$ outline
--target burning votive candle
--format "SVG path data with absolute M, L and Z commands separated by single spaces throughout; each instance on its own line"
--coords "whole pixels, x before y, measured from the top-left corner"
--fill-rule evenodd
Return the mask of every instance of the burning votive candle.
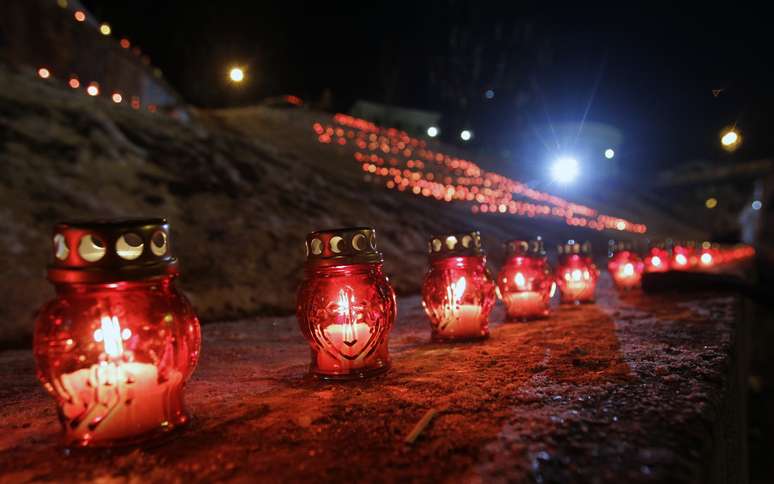
M 645 272 L 653 273 L 654 272 L 667 272 L 670 267 L 670 256 L 668 251 L 663 248 L 663 243 L 652 245 L 644 259 L 645 268 Z
M 682 242 L 674 242 L 672 247 L 671 270 L 689 270 L 693 268 L 697 265 L 698 259 L 695 252 L 695 242 L 689 241 Z
M 129 220 L 58 224 L 54 230 L 54 257 L 48 271 L 48 278 L 56 287 L 57 297 L 42 308 L 36 320 L 34 347 L 38 378 L 56 400 L 66 443 L 83 446 L 108 446 L 137 442 L 186 423 L 189 418 L 183 406 L 183 388 L 198 362 L 201 341 L 199 322 L 189 302 L 175 287 L 174 280 L 178 274 L 178 264 L 169 247 L 169 227 L 164 219 Z
M 297 316 L 301 331 L 311 346 L 311 373 L 325 379 L 355 379 L 384 372 L 389 368 L 388 335 L 396 315 L 396 297 L 383 270 L 383 255 L 377 250 L 375 230 L 371 228 L 346 228 L 309 233 L 306 240 L 307 259 L 304 279 L 298 291 L 297 302 Z
M 506 244 L 507 258 L 497 277 L 497 283 L 506 311 L 509 320 L 529 320 L 548 316 L 550 300 L 557 288 L 543 246 L 542 239 L 532 241 L 520 240 L 511 241 Z
M 429 243 L 430 265 L 424 279 L 422 288 L 423 306 L 430 320 L 433 339 L 437 341 L 472 340 L 485 338 L 489 335 L 488 318 L 496 300 L 494 283 L 486 266 L 486 258 L 478 231 L 445 234 L 432 237 Z
M 594 302 L 596 285 L 599 273 L 591 258 L 591 245 L 588 241 L 582 245 L 571 240 L 566 244 L 558 247 L 559 257 L 559 264 L 556 271 L 556 278 L 561 294 L 561 302 L 566 303 L 579 303 Z
M 701 269 L 709 269 L 722 262 L 722 259 L 718 245 L 704 241 L 702 244 L 698 259 L 698 264 Z
M 620 289 L 630 290 L 640 286 L 644 269 L 644 264 L 636 254 L 631 249 L 631 244 L 623 241 L 616 242 L 611 240 L 609 252 L 608 270 L 616 286 Z

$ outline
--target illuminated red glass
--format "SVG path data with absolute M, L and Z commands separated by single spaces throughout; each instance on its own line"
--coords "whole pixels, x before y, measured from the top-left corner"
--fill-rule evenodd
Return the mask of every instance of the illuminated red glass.
M 162 218 L 143 221 L 102 222 L 91 224 L 59 224 L 55 230 L 55 261 L 49 269 L 49 278 L 56 287 L 56 298 L 41 308 L 35 325 L 34 350 L 38 377 L 55 400 L 67 445 L 94 446 L 119 445 L 141 441 L 180 426 L 189 420 L 183 401 L 183 389 L 198 362 L 201 340 L 199 322 L 189 302 L 176 288 L 174 281 L 178 274 L 176 259 L 170 255 L 167 242 L 168 227 Z M 139 246 L 121 245 L 124 232 L 136 235 Z M 134 260 L 122 259 L 121 254 Z
M 356 379 L 384 372 L 389 368 L 388 337 L 396 315 L 395 294 L 382 268 L 382 256 L 376 249 L 375 230 L 368 228 L 354 228 L 315 232 L 307 237 L 308 256 L 304 279 L 297 294 L 297 316 L 300 328 L 311 347 L 311 373 L 325 379 Z
M 542 245 L 542 241 L 512 241 L 507 244 L 508 256 L 497 277 L 497 283 L 501 297 L 506 309 L 506 315 L 509 320 L 527 320 L 549 316 L 550 298 L 554 295 L 556 288 L 553 273 L 547 261 Z
M 717 265 L 721 264 L 723 261 L 722 253 L 719 249 L 718 245 L 708 242 L 704 242 L 702 245 L 697 258 L 697 265 L 702 269 L 710 269 Z
M 672 249 L 671 268 L 673 270 L 688 270 L 693 268 L 697 265 L 698 259 L 696 255 L 694 245 L 687 243 L 679 243 L 674 245 Z
M 645 267 L 645 272 L 665 272 L 669 270 L 670 266 L 670 256 L 668 251 L 660 247 L 652 247 L 644 259 Z
M 640 287 L 645 266 L 644 264 L 636 254 L 628 250 L 623 250 L 613 253 L 608 262 L 608 270 L 616 286 L 621 289 L 632 289 Z
M 495 284 L 486 266 L 486 257 L 482 247 L 478 231 L 469 233 L 449 234 L 432 238 L 430 242 L 430 265 L 423 282 L 422 289 L 423 306 L 430 320 L 433 339 L 437 341 L 472 340 L 485 338 L 489 335 L 488 322 L 490 313 L 496 301 Z
M 584 244 L 582 253 L 580 245 L 572 241 L 560 248 L 559 261 L 556 271 L 556 281 L 561 293 L 561 303 L 586 303 L 595 301 L 595 293 L 599 272 L 596 266 L 591 260 L 590 253 L 591 248 L 589 243 Z

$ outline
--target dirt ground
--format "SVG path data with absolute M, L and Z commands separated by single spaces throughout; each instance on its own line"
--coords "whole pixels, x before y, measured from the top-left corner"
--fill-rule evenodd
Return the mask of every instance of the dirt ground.
M 503 323 L 500 307 L 495 313 L 491 339 L 476 344 L 438 344 L 429 342 L 429 327 L 416 296 L 399 299 L 399 319 L 391 336 L 392 369 L 384 376 L 361 382 L 331 384 L 305 377 L 309 354 L 293 318 L 249 319 L 205 326 L 202 362 L 187 390 L 187 403 L 195 418 L 190 425 L 160 441 L 125 450 L 66 450 L 58 446 L 58 424 L 52 402 L 35 380 L 29 351 L 0 352 L 0 482 L 36 480 L 163 482 L 234 480 L 239 481 L 349 481 L 378 482 L 419 481 L 644 482 L 648 481 L 699 482 L 722 471 L 728 479 L 741 469 L 734 459 L 734 444 L 717 434 L 731 414 L 734 363 L 739 303 L 732 297 L 651 298 L 637 293 L 619 297 L 604 280 L 599 304 L 559 308 L 546 320 L 524 323 Z M 440 411 L 411 446 L 402 441 L 429 409 Z M 726 454 L 727 467 L 721 471 L 707 467 L 720 446 Z

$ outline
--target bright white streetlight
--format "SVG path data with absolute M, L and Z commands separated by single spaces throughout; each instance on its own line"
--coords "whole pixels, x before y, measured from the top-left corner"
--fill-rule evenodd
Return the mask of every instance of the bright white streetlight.
M 464 141 L 468 141 L 472 139 L 473 133 L 469 130 L 465 129 L 460 132 L 460 138 Z
M 738 130 L 734 128 L 730 128 L 723 131 L 720 139 L 722 147 L 724 150 L 731 152 L 737 149 L 741 143 L 742 137 Z
M 577 160 L 571 157 L 563 157 L 555 160 L 550 169 L 552 178 L 557 182 L 565 184 L 574 181 L 580 173 L 580 166 Z
M 238 83 L 243 81 L 245 76 L 244 70 L 242 68 L 238 67 L 232 67 L 229 72 L 229 77 L 231 81 Z
M 431 126 L 427 128 L 427 135 L 432 138 L 436 137 L 439 133 L 439 129 L 438 128 L 434 126 Z
M 752 203 L 752 209 L 755 210 L 760 210 L 760 209 L 762 206 L 762 202 L 758 200 L 754 200 Z
M 615 151 L 611 148 L 609 148 L 605 150 L 604 155 L 607 159 L 612 159 L 615 155 Z

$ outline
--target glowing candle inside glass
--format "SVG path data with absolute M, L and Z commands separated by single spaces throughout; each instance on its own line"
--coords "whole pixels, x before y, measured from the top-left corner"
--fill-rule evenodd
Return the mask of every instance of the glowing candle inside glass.
M 54 385 L 61 384 L 60 391 L 72 397 L 65 403 L 62 410 L 71 427 L 70 437 L 86 443 L 90 441 L 121 440 L 140 432 L 150 431 L 162 425 L 168 425 L 169 416 L 182 412 L 181 401 L 171 397 L 179 388 L 183 380 L 181 372 L 169 370 L 163 379 L 159 378 L 158 368 L 153 364 L 134 362 L 130 355 L 124 353 L 123 342 L 131 337 L 131 331 L 127 328 L 121 329 L 117 317 L 102 316 L 101 327 L 94 332 L 94 340 L 103 344 L 104 350 L 100 363 L 63 375 Z
M 431 238 L 429 245 L 430 253 L 430 266 L 425 276 L 422 288 L 423 305 L 430 320 L 433 339 L 442 341 L 455 340 L 473 340 L 488 337 L 488 318 L 495 301 L 495 286 L 486 267 L 486 260 L 478 232 L 446 234 Z
M 315 232 L 307 236 L 308 255 L 304 280 L 299 288 L 297 313 L 300 329 L 309 342 L 311 350 L 311 373 L 324 379 L 355 379 L 380 373 L 389 369 L 388 335 L 395 317 L 396 309 L 394 292 L 382 270 L 382 256 L 376 249 L 375 231 L 370 228 L 349 228 Z
M 511 241 L 506 244 L 507 258 L 497 277 L 497 282 L 500 294 L 506 309 L 507 319 L 512 320 L 527 320 L 548 316 L 550 300 L 556 289 L 555 282 L 543 248 L 542 240 L 537 239 L 532 241 L 518 240 Z
M 574 241 L 570 241 L 566 244 L 559 247 L 559 264 L 556 271 L 556 279 L 561 295 L 561 302 L 566 303 L 577 303 L 594 302 L 596 286 L 599 273 L 590 258 L 591 248 L 588 242 L 582 246 Z
M 688 270 L 694 268 L 698 263 L 698 258 L 695 254 L 695 244 L 692 242 L 677 242 L 672 249 L 672 254 L 671 269 L 676 270 Z
M 630 290 L 639 287 L 641 283 L 644 270 L 644 264 L 637 255 L 625 248 L 621 250 L 611 250 L 610 257 L 608 264 L 608 270 L 616 286 L 620 289 Z
M 659 246 L 655 246 L 650 248 L 644 260 L 645 268 L 645 272 L 653 273 L 654 272 L 665 272 L 669 270 L 669 259 L 670 261 L 669 253 L 663 248 Z
M 197 364 L 200 345 L 199 323 L 189 303 L 176 289 L 173 281 L 177 274 L 177 262 L 167 247 L 168 228 L 164 219 L 150 219 L 78 224 L 59 224 L 55 230 L 54 262 L 49 269 L 49 279 L 56 284 L 57 297 L 42 309 L 36 322 L 35 353 L 39 379 L 58 402 L 60 418 L 67 444 L 104 446 L 132 443 L 174 428 L 190 420 L 183 404 L 183 386 Z

